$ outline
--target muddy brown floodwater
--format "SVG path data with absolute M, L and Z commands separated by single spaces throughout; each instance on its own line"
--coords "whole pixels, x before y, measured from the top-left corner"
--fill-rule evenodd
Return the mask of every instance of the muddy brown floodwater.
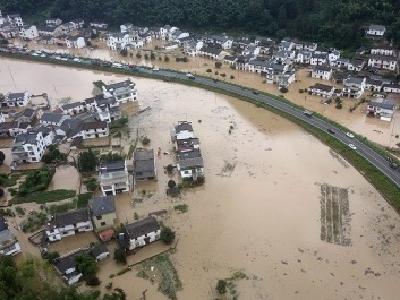
M 140 217 L 165 208 L 170 212 L 164 221 L 177 231 L 178 247 L 171 257 L 184 287 L 178 294 L 179 299 L 215 299 L 214 286 L 218 279 L 228 277 L 240 269 L 250 278 L 238 283 L 237 289 L 241 299 L 397 299 L 399 292 L 400 252 L 399 216 L 359 173 L 312 136 L 287 120 L 247 103 L 200 89 L 139 78 L 132 78 L 137 84 L 141 107 L 150 105 L 152 109 L 130 119 L 131 137 L 137 132 L 150 138 L 152 148 L 170 152 L 172 148 L 169 138 L 169 130 L 179 120 L 191 120 L 200 141 L 205 163 L 206 184 L 202 187 L 185 191 L 181 198 L 172 200 L 163 195 L 169 178 L 163 171 L 163 166 L 174 162 L 172 155 L 157 156 L 158 182 L 137 187 L 152 190 L 151 195 L 132 207 L 133 195 L 125 194 L 116 200 L 120 220 L 133 220 L 135 211 Z M 75 101 L 91 95 L 93 80 L 117 80 L 125 77 L 110 74 L 9 60 L 0 60 L 0 91 L 26 89 L 32 92 L 48 92 L 53 98 L 71 96 Z M 150 289 L 150 299 L 165 299 L 155 285 L 136 277 L 133 271 L 113 279 L 113 286 L 126 290 L 129 299 L 139 299 L 144 289 Z M 112 260 L 102 264 L 101 278 L 104 285 L 111 280 L 107 276 L 116 269 Z M 173 205 L 186 203 L 189 208 L 187 213 L 179 214 L 173 210 Z M 345 247 L 338 242 L 341 238 L 346 228 Z M 329 231 L 333 238 L 331 242 L 322 236 Z M 232 134 L 228 133 L 229 126 L 233 126 Z M 331 192 L 325 193 L 327 185 Z M 13 74 L 11 82 L 9 68 Z

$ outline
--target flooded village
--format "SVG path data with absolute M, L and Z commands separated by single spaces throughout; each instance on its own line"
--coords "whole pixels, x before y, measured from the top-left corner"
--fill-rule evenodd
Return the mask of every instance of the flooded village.
M 80 291 L 98 290 L 102 293 L 121 290 L 131 299 L 397 299 L 400 268 L 400 248 L 399 215 L 361 174 L 343 158 L 306 131 L 288 120 L 255 105 L 199 88 L 157 80 L 0 57 L 0 92 L 3 96 L 0 129 L 1 152 L 5 154 L 1 168 L 1 196 L 0 239 L 8 243 L 0 253 L 14 255 L 18 259 L 35 257 L 48 261 L 63 284 L 77 286 Z M 319 79 L 305 76 L 306 70 L 299 70 L 299 82 L 293 82 L 285 97 L 343 123 L 381 144 L 397 147 L 398 111 L 394 111 L 391 122 L 366 117 L 367 106 L 360 103 L 355 112 L 351 113 L 320 102 L 321 97 L 296 92 L 307 85 L 318 87 Z M 219 70 L 243 84 L 251 82 L 261 89 L 281 93 L 276 86 L 263 83 L 254 73 L 237 71 L 224 64 Z M 95 276 L 86 276 L 77 267 L 77 257 L 92 257 L 98 266 Z M 207 73 L 212 60 L 200 58 L 189 62 L 183 68 L 194 74 Z M 136 56 L 137 50 L 131 57 L 117 56 L 122 61 L 150 63 Z M 86 50 L 87 55 L 116 55 L 105 49 Z M 173 64 L 163 60 L 151 63 L 163 67 Z M 37 49 L 46 47 L 30 42 L 28 47 Z M 227 289 L 223 296 L 219 292 L 220 282 Z M 348 108 L 355 103 L 343 101 L 343 106 Z M 174 51 L 173 43 L 163 43 Z M 86 52 L 72 48 L 78 54 Z M 384 132 L 378 135 L 372 128 Z

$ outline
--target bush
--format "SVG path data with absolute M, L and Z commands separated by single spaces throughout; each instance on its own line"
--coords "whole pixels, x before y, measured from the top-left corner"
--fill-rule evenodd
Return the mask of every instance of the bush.
M 34 202 L 39 204 L 43 204 L 49 202 L 53 202 L 70 198 L 74 197 L 76 193 L 74 190 L 70 190 L 60 189 L 59 190 L 45 191 L 39 191 L 27 194 L 28 195 L 22 196 L 18 196 L 13 198 L 12 201 L 13 204 L 24 203 L 29 203 Z
M 168 56 L 164 56 L 164 62 L 169 62 L 170 60 Z
M 6 157 L 4 153 L 1 151 L 0 152 L 0 165 L 2 165 Z
M 226 74 L 223 73 L 219 75 L 222 77 L 226 77 Z
M 288 92 L 288 88 L 284 87 L 282 87 L 278 90 L 282 93 L 287 93 Z
M 163 242 L 168 245 L 170 245 L 173 241 L 174 240 L 176 235 L 174 231 L 172 231 L 169 227 L 165 227 L 161 230 L 161 234 L 160 237 Z
M 212 69 L 207 69 L 206 72 L 211 73 L 212 71 Z
M 142 144 L 145 146 L 150 144 L 151 140 L 147 137 L 143 137 L 142 140 Z
M 343 107 L 342 103 L 340 102 L 338 102 L 335 106 L 336 109 L 342 109 Z
M 169 180 L 168 183 L 168 187 L 171 189 L 175 188 L 177 184 L 176 183 L 174 180 Z
M 90 178 L 86 180 L 85 179 L 84 183 L 87 190 L 92 192 L 96 190 L 98 186 L 97 182 L 95 178 Z
M 227 282 L 224 280 L 218 280 L 216 287 L 216 291 L 220 294 L 222 295 L 226 293 L 227 291 Z
M 59 151 L 58 146 L 59 145 L 50 145 L 48 148 L 48 153 L 44 154 L 42 157 L 42 162 L 49 164 L 50 163 L 63 162 L 67 160 L 67 156 Z
M 117 120 L 112 121 L 109 126 L 110 129 L 119 129 L 123 128 L 127 125 L 128 121 L 128 118 L 124 117 L 122 118 L 121 118 Z
M 96 156 L 93 151 L 89 148 L 90 149 L 86 152 L 83 152 L 79 153 L 78 160 L 78 170 L 81 172 L 91 172 L 95 171 L 97 163 L 97 159 Z
M 168 173 L 171 174 L 169 173 L 173 173 L 172 172 L 174 168 L 175 167 L 171 164 L 168 164 L 166 168 Z
M 215 61 L 215 68 L 220 69 L 222 66 L 222 62 L 217 61 L 216 63 Z
M 22 207 L 18 206 L 16 206 L 15 209 L 17 213 L 17 214 L 23 216 L 21 215 L 25 215 L 25 211 Z
M 188 62 L 188 58 L 186 57 L 185 57 L 181 60 L 184 62 Z
M 219 75 L 219 72 L 217 71 L 214 72 L 215 75 Z
M 4 190 L 0 188 L 0 198 L 4 196 L 5 192 L 4 194 Z
M 137 54 L 136 52 L 136 57 L 137 59 L 141 59 L 142 57 L 142 55 L 139 51 Z
M 150 57 L 151 60 L 155 60 L 155 58 L 156 58 L 154 53 L 152 51 Z
M 230 75 L 230 79 L 235 79 L 235 76 L 234 75 Z
M 116 262 L 120 264 L 126 264 L 127 262 L 127 256 L 126 252 L 122 249 L 120 248 L 116 248 L 114 251 L 113 259 L 117 261 Z
M 80 208 L 87 207 L 87 206 L 89 199 L 91 199 L 93 195 L 93 194 L 89 192 L 87 193 L 78 195 L 77 202 L 77 207 Z
M 50 169 L 46 167 L 42 169 L 30 172 L 26 177 L 24 182 L 20 185 L 17 194 L 19 196 L 23 196 L 33 192 L 46 190 L 48 187 L 54 174 L 54 169 Z
M 149 57 L 147 53 L 144 54 L 144 59 L 147 60 L 149 59 Z
M 119 52 L 122 57 L 127 57 L 128 56 L 128 52 L 127 49 L 121 49 L 120 52 Z

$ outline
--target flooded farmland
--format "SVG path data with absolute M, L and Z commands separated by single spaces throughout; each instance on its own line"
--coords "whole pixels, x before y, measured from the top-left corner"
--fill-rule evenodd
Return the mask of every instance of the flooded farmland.
M 178 299 L 215 299 L 215 283 L 239 271 L 246 275 L 245 279 L 238 281 L 236 289 L 240 299 L 397 299 L 399 294 L 400 248 L 399 216 L 358 172 L 308 133 L 285 119 L 247 103 L 200 89 L 141 78 L 132 78 L 137 85 L 140 105 L 151 109 L 129 119 L 130 139 L 137 133 L 149 137 L 151 141 L 149 147 L 162 149 L 162 154 L 156 158 L 158 181 L 137 187 L 152 191 L 139 202 L 133 204 L 134 194 L 125 194 L 117 197 L 117 213 L 121 221 L 133 221 L 135 212 L 140 218 L 153 211 L 168 210 L 164 221 L 177 231 L 177 248 L 169 255 L 180 279 L 183 288 L 178 293 Z M 72 69 L 42 64 L 0 59 L 0 92 L 27 90 L 33 93 L 47 92 L 53 101 L 65 97 L 80 100 L 91 95 L 93 80 L 111 81 L 126 78 L 108 73 Z M 200 140 L 205 164 L 206 183 L 203 187 L 187 190 L 177 199 L 166 198 L 165 191 L 169 177 L 162 167 L 174 162 L 169 134 L 171 128 L 179 120 L 193 121 L 194 129 Z M 129 299 L 139 299 L 144 289 L 148 289 L 148 299 L 166 299 L 157 289 L 157 285 L 136 276 L 137 270 L 112 278 L 114 288 L 119 287 L 126 291 Z M 100 278 L 103 286 L 110 281 L 109 276 L 116 268 L 113 260 L 101 264 Z M 176 204 L 188 204 L 187 213 L 180 213 L 173 209 Z M 146 247 L 138 253 L 147 253 Z

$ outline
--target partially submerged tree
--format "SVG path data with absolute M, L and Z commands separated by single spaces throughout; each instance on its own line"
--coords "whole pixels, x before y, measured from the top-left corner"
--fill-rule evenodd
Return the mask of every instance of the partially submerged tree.
M 168 245 L 169 245 L 174 241 L 176 234 L 172 229 L 168 227 L 163 227 L 165 228 L 162 228 L 160 237 L 163 242 Z
M 89 149 L 87 152 L 81 152 L 78 157 L 78 168 L 80 172 L 91 172 L 95 171 L 97 162 L 97 160 L 96 156 L 90 148 Z

